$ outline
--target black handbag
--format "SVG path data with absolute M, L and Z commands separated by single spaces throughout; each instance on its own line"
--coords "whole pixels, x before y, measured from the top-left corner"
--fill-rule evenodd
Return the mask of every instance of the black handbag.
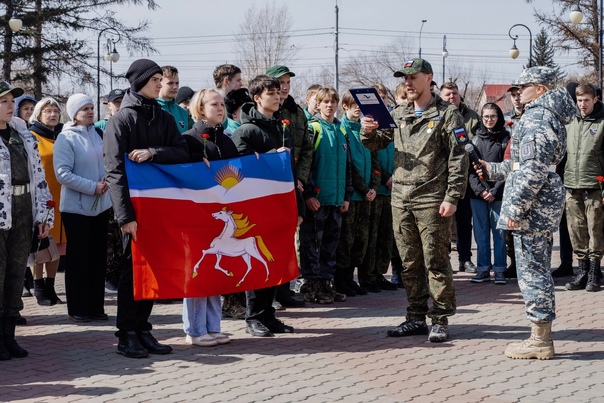
M 34 227 L 34 231 L 31 243 L 30 253 L 36 253 L 37 251 L 46 249 L 50 246 L 50 242 L 48 237 L 47 237 L 40 239 L 38 238 L 39 232 L 39 228 L 37 225 Z

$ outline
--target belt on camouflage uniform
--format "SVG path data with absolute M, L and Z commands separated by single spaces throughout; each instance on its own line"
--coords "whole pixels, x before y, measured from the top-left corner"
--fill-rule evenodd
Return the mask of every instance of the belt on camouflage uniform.
M 511 169 L 512 167 L 512 171 L 517 170 L 518 170 L 522 167 L 521 166 L 519 162 L 512 162 Z M 555 165 L 551 165 L 548 167 L 548 171 L 553 172 L 555 172 L 557 166 Z

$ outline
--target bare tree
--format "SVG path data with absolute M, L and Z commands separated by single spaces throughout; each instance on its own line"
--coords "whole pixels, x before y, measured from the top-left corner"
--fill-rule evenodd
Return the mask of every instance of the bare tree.
M 278 6 L 274 2 L 271 4 L 267 3 L 262 7 L 257 7 L 253 4 L 246 10 L 244 21 L 240 26 L 239 37 L 235 44 L 236 51 L 240 55 L 239 66 L 246 76 L 250 78 L 263 73 L 270 67 L 277 64 L 287 64 L 291 62 L 297 53 L 297 49 L 291 44 L 289 31 L 293 23 L 292 18 L 286 5 Z
M 393 40 L 386 45 L 376 50 L 360 52 L 345 63 L 344 63 L 340 73 L 340 81 L 345 88 L 364 87 L 369 87 L 376 84 L 382 84 L 392 91 L 401 80 L 393 77 L 393 73 L 401 69 L 406 61 L 411 57 L 412 52 L 409 38 L 405 37 L 400 37 Z M 389 94 L 389 98 L 394 101 L 392 94 Z
M 553 32 L 554 42 L 556 49 L 565 52 L 577 52 L 581 56 L 577 58 L 579 64 L 585 67 L 592 67 L 596 71 L 599 61 L 599 52 L 600 46 L 598 34 L 599 26 L 599 19 L 598 0 L 552 0 L 552 11 L 548 12 L 535 10 L 534 15 L 537 20 Z M 584 17 L 582 24 L 573 24 L 570 20 L 569 13 L 578 7 L 582 10 Z M 526 0 L 527 3 L 532 3 L 533 0 Z

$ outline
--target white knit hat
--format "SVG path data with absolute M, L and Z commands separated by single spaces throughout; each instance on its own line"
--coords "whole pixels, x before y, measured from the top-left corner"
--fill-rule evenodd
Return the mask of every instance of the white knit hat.
M 66 105 L 66 110 L 69 117 L 72 122 L 75 116 L 84 106 L 89 105 L 94 105 L 93 100 L 89 96 L 84 94 L 79 93 L 73 95 L 68 98 Z

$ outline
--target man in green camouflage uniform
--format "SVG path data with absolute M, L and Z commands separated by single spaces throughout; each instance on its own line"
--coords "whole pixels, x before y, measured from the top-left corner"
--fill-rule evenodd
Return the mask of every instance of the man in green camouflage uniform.
M 456 107 L 429 92 L 433 74 L 431 65 L 423 59 L 414 59 L 406 63 L 401 71 L 395 72 L 395 77 L 404 77 L 408 98 L 411 102 L 407 106 L 394 109 L 392 115 L 399 128 L 377 130 L 380 124 L 368 116 L 363 118 L 361 135 L 364 145 L 371 150 L 386 148 L 391 141 L 395 142 L 395 156 L 392 192 L 392 207 L 394 234 L 403 264 L 402 278 L 407 294 L 408 303 L 406 321 L 393 330 L 388 331 L 388 335 L 396 337 L 429 333 L 425 318 L 430 316 L 432 323 L 429 338 L 430 342 L 442 342 L 448 339 L 448 317 L 455 314 L 456 304 L 449 253 L 451 218 L 455 212 L 458 201 L 466 191 L 467 181 L 468 159 L 462 145 L 468 141 L 462 116 Z M 433 299 L 433 306 L 428 308 L 428 297 Z
M 573 100 L 565 88 L 553 89 L 557 73 L 551 68 L 539 66 L 524 70 L 515 84 L 519 86 L 521 93 L 521 101 L 525 106 L 525 110 L 514 132 L 511 149 L 511 159 L 498 163 L 483 163 L 491 180 L 507 180 L 497 229 L 513 230 L 518 279 L 518 283 L 524 299 L 527 317 L 531 322 L 531 336 L 523 342 L 509 344 L 505 351 L 506 357 L 518 359 L 536 358 L 549 360 L 554 354 L 554 346 L 551 337 L 552 321 L 556 318 L 555 309 L 554 283 L 550 273 L 553 233 L 558 229 L 564 207 L 565 191 L 562 181 L 555 169 L 566 153 L 567 137 L 564 125 L 570 122 L 576 110 Z
M 604 177 L 604 105 L 598 100 L 596 88 L 590 84 L 581 84 L 576 89 L 576 96 L 579 113 L 566 128 L 568 132 L 567 161 L 562 179 L 566 189 L 566 213 L 572 246 L 579 262 L 579 271 L 576 277 L 565 286 L 567 290 L 599 291 L 601 274 L 600 264 L 604 251 L 604 214 L 602 189 L 598 179 Z M 555 278 L 555 271 L 551 274 Z

